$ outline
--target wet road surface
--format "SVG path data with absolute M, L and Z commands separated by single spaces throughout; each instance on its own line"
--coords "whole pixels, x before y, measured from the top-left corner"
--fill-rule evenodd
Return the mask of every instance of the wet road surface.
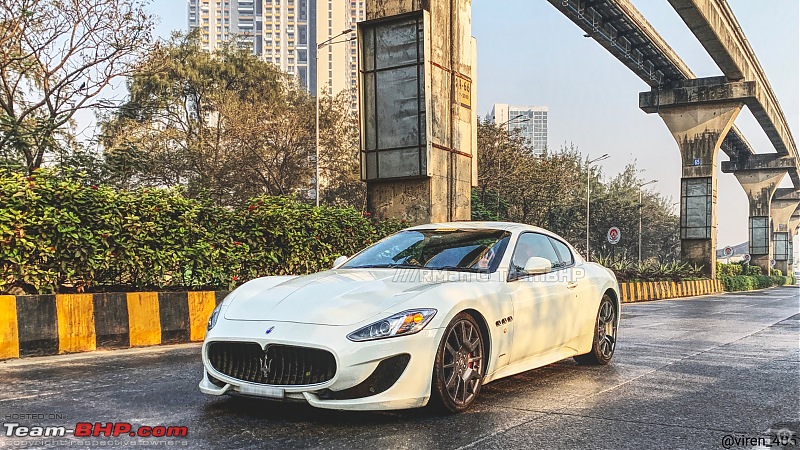
M 375 449 L 546 448 L 754 448 L 753 442 L 741 439 L 764 437 L 769 430 L 800 431 L 800 288 L 786 287 L 753 292 L 623 305 L 617 352 L 609 367 L 578 367 L 571 359 L 486 385 L 473 409 L 461 415 L 442 415 L 426 409 L 384 413 L 360 413 L 319 410 L 307 406 L 231 397 L 213 398 L 199 393 L 197 385 L 202 373 L 198 344 L 37 358 L 0 362 L 0 415 L 5 423 L 73 427 L 78 422 L 129 422 L 134 426 L 176 425 L 189 427 L 186 438 L 86 438 L 6 437 L 7 425 L 0 432 L 0 448 L 122 448 L 129 445 L 200 449 L 289 448 Z

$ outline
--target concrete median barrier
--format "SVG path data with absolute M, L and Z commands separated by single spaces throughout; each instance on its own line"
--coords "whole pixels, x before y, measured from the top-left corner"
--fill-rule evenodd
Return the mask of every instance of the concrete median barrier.
M 651 282 L 630 282 L 620 283 L 620 290 L 623 303 L 627 303 L 647 301 L 712 294 L 724 292 L 724 288 L 722 284 L 719 280 L 693 280 L 678 282 L 669 281 Z
M 74 294 L 20 296 L 0 295 L 0 359 L 82 352 L 104 349 L 124 348 L 199 341 L 204 339 L 207 320 L 216 305 L 223 300 L 227 292 L 153 292 Z

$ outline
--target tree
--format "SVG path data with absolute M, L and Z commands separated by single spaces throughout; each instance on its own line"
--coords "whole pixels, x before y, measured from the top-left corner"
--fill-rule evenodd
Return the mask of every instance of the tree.
M 137 57 L 151 42 L 152 20 L 139 0 L 0 0 L 0 126 L 0 159 L 23 165 L 29 173 L 42 165 L 45 155 L 57 151 L 69 137 L 68 125 L 79 110 L 110 107 L 110 102 L 100 97 L 115 79 L 129 74 Z
M 472 207 L 474 220 L 507 220 L 539 226 L 557 232 L 584 254 L 586 238 L 586 158 L 572 145 L 563 145 L 560 150 L 537 156 L 519 134 L 511 133 L 486 121 L 478 125 L 478 187 L 474 188 Z M 589 178 L 591 190 L 590 205 L 590 240 L 593 256 L 635 257 L 638 252 L 639 185 L 642 181 L 634 164 L 629 164 L 621 173 L 606 181 L 601 169 L 594 168 Z M 644 195 L 641 210 L 644 223 L 642 241 L 644 258 L 655 258 L 662 262 L 674 261 L 677 257 L 678 233 L 678 219 L 671 210 L 671 200 L 650 191 Z M 622 239 L 619 244 L 611 246 L 606 240 L 606 232 L 612 225 L 622 229 Z
M 218 204 L 231 204 L 259 194 L 289 194 L 303 181 L 304 173 L 298 173 L 298 168 L 308 166 L 307 155 L 309 141 L 309 103 L 287 77 L 272 65 L 263 62 L 232 44 L 225 45 L 212 54 L 201 50 L 197 32 L 187 35 L 175 34 L 169 44 L 153 50 L 140 62 L 128 81 L 129 99 L 119 110 L 101 120 L 101 142 L 112 180 L 122 187 L 182 185 L 188 187 L 190 194 L 208 193 Z M 289 104 L 297 107 L 304 114 L 293 114 Z
M 336 97 L 326 96 L 320 99 L 320 144 L 321 198 L 323 204 L 335 206 L 350 206 L 363 212 L 366 207 L 366 184 L 361 180 L 360 153 L 360 131 L 357 115 L 349 109 L 349 92 L 343 92 Z
M 130 98 L 119 110 L 101 120 L 103 130 L 101 140 L 109 172 L 109 180 L 120 187 L 184 185 L 189 195 L 207 195 L 219 205 L 234 205 L 259 195 L 295 195 L 306 198 L 313 180 L 315 147 L 315 100 L 290 77 L 271 64 L 264 62 L 232 43 L 225 44 L 212 54 L 201 50 L 197 32 L 187 35 L 175 34 L 169 44 L 156 49 L 143 59 L 128 82 Z M 363 197 L 358 166 L 358 127 L 343 98 L 321 98 L 321 169 L 326 203 L 358 205 Z

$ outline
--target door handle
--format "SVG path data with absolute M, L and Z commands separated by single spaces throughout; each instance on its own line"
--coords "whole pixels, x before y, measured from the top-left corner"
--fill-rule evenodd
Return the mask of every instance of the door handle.
M 568 282 L 567 284 L 567 288 L 569 289 L 573 289 L 577 287 L 578 285 L 578 283 L 576 282 Z

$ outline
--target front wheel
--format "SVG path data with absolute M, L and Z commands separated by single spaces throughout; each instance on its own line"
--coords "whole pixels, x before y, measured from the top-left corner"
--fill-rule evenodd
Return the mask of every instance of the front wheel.
M 586 354 L 575 356 L 574 359 L 578 364 L 589 365 L 605 365 L 609 363 L 613 356 L 615 349 L 617 334 L 617 315 L 616 306 L 613 300 L 606 293 L 601 300 L 597 316 L 592 348 L 590 352 Z
M 434 365 L 432 387 L 432 399 L 435 404 L 453 413 L 459 413 L 468 409 L 478 395 L 481 387 L 485 368 L 485 347 L 484 338 L 476 321 L 471 315 L 461 312 L 450 323 L 444 332 L 444 336 L 438 348 Z

